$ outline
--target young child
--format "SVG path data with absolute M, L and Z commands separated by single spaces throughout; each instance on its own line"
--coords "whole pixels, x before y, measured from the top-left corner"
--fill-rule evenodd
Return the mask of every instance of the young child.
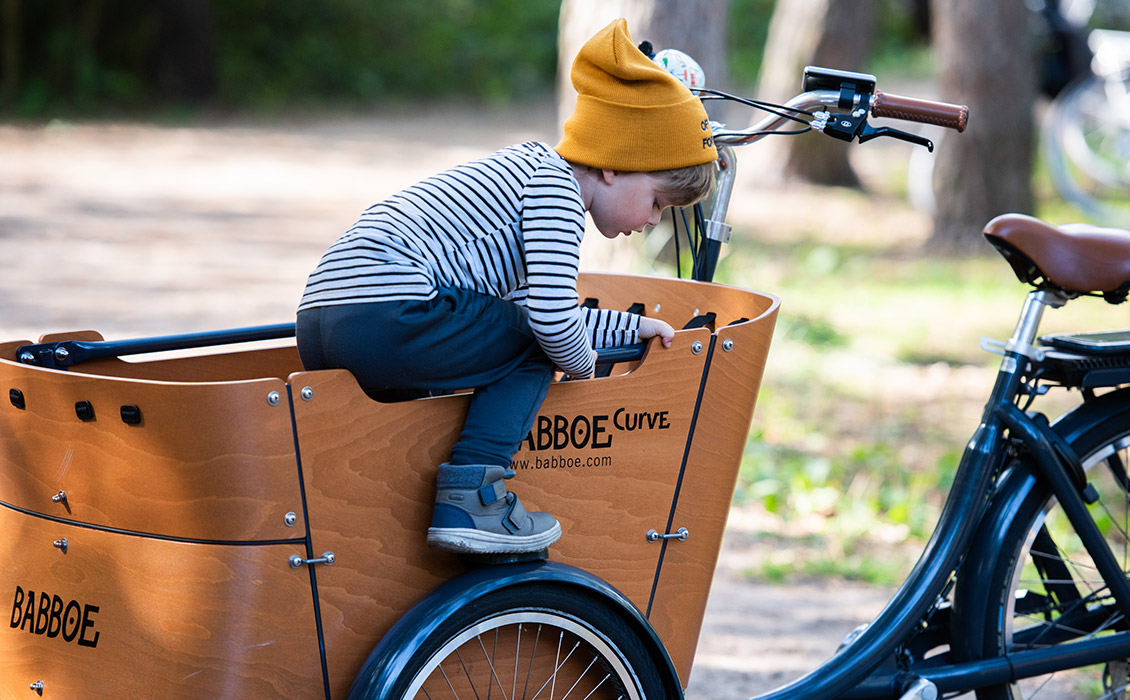
M 623 19 L 611 23 L 582 46 L 571 70 L 579 101 L 556 148 L 540 143 L 520 144 L 433 176 L 368 209 L 357 223 L 329 248 L 309 278 L 297 315 L 297 345 L 306 369 L 344 368 L 351 371 L 367 394 L 386 401 L 430 392 L 475 387 L 463 428 L 447 462 L 438 467 L 437 494 L 427 544 L 443 550 L 473 553 L 538 552 L 561 536 L 560 524 L 549 513 L 528 513 L 503 481 L 514 476 L 509 462 L 530 429 L 557 368 L 576 379 L 593 375 L 597 347 L 628 344 L 656 336 L 669 347 L 674 331 L 666 322 L 625 312 L 580 308 L 576 285 L 586 211 L 602 234 L 610 239 L 655 225 L 666 206 L 692 204 L 712 190 L 716 155 L 702 102 L 635 47 Z

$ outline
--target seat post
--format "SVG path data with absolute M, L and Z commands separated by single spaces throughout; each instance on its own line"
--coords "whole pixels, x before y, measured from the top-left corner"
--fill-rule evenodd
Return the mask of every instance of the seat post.
M 1027 356 L 1036 339 L 1044 311 L 1046 307 L 1059 308 L 1066 304 L 1067 298 L 1055 290 L 1033 290 L 1028 295 L 1012 336 L 1008 342 L 1007 347 Z

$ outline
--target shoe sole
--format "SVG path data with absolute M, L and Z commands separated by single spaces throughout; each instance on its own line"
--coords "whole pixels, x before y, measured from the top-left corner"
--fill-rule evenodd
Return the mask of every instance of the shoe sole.
M 553 527 L 544 532 L 533 535 L 523 536 L 495 533 L 471 528 L 429 528 L 427 538 L 427 546 L 441 550 L 459 553 L 482 554 L 512 554 L 536 552 L 550 546 L 560 538 L 562 533 L 559 523 L 555 523 Z

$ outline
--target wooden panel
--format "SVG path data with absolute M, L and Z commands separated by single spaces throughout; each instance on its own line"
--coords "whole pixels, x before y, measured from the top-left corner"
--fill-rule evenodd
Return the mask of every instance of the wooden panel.
M 195 700 L 202 698 L 321 698 L 324 694 L 309 574 L 305 567 L 293 571 L 286 560 L 301 549 L 287 545 L 242 546 L 186 544 L 70 526 L 0 507 L 0 561 L 20 564 L 0 567 L 0 583 L 8 624 L 0 626 L 0 697 L 36 697 L 28 688 L 32 682 L 43 681 L 43 697 L 100 700 L 107 698 L 151 698 Z M 65 553 L 51 545 L 64 536 L 69 544 Z
M 207 384 L 181 384 L 128 380 L 36 368 L 0 360 L 0 391 L 21 390 L 27 407 L 19 410 L 4 396 L 0 411 L 0 500 L 29 510 L 76 521 L 153 534 L 207 540 L 259 540 L 290 539 L 303 536 L 302 509 L 286 385 L 279 379 Z M 140 424 L 126 424 L 121 417 L 122 405 L 138 406 L 141 418 Z M 76 402 L 89 401 L 95 414 L 92 420 L 81 420 L 76 413 Z M 288 511 L 298 514 L 296 525 L 288 528 L 284 521 Z M 66 504 L 50 500 L 61 490 L 67 492 Z M 279 405 L 268 405 L 269 392 L 280 393 Z
M 24 345 L 31 344 L 31 340 L 14 340 L 0 343 L 0 359 L 16 362 L 16 349 Z
M 232 352 L 218 352 L 156 360 L 124 360 L 110 358 L 86 362 L 70 370 L 89 374 L 177 382 L 228 382 L 271 377 L 285 379 L 289 374 L 302 370 L 296 347 L 291 346 Z
M 600 301 L 600 307 L 623 310 L 635 303 L 643 303 L 645 307 L 644 315 L 661 318 L 677 329 L 682 327 L 697 315 L 713 312 L 718 316 L 716 326 L 720 328 L 741 318 L 754 319 L 762 315 L 770 305 L 777 301 L 773 297 L 735 287 L 710 283 L 625 275 L 581 274 L 578 285 L 581 298 L 592 297 Z
M 351 374 L 340 371 L 294 374 L 290 379 L 296 395 L 302 386 L 312 387 L 312 401 L 295 401 L 295 414 L 304 475 L 313 549 L 335 551 L 335 565 L 318 570 L 318 586 L 332 696 L 343 696 L 369 652 L 392 623 L 423 595 L 463 569 L 455 556 L 429 550 L 424 542 L 434 496 L 435 466 L 444 461 L 462 426 L 467 396 L 454 396 L 394 404 L 377 404 L 358 390 Z M 561 522 L 565 535 L 549 552 L 552 559 L 583 568 L 610 582 L 645 610 L 654 580 L 660 545 L 645 541 L 646 530 L 665 528 L 706 356 L 692 352 L 691 345 L 709 340 L 708 330 L 679 331 L 670 350 L 656 345 L 636 370 L 622 376 L 554 384 L 539 414 L 540 423 L 514 461 L 519 475 L 509 484 L 531 510 L 551 511 Z
M 663 639 L 685 685 L 688 681 L 707 600 L 718 558 L 723 534 L 776 319 L 777 307 L 775 299 L 765 298 L 771 305 L 766 313 L 750 322 L 720 329 L 717 334 L 706 386 L 671 529 L 686 527 L 691 534 L 686 541 L 670 541 L 667 545 L 650 617 L 651 622 Z M 733 342 L 730 352 L 723 349 L 726 339 Z

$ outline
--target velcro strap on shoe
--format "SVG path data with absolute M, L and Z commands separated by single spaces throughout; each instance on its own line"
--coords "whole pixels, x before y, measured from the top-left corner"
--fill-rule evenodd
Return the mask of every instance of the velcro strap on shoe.
M 528 513 L 518 498 L 510 492 L 507 496 L 510 505 L 505 515 L 502 520 L 502 524 L 507 530 L 513 534 L 517 534 L 528 519 Z
M 483 505 L 489 505 L 503 498 L 507 493 L 505 483 L 501 480 L 495 480 L 481 487 L 478 491 L 480 500 Z

